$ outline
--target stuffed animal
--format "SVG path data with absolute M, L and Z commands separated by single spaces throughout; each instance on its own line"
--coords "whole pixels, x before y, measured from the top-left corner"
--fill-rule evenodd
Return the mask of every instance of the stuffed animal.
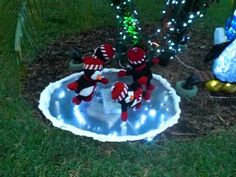
M 113 45 L 109 44 L 103 44 L 101 45 L 95 49 L 94 48 L 94 52 L 92 56 L 94 58 L 98 58 L 104 62 L 104 63 L 108 63 L 109 61 L 115 57 L 115 53 L 116 49 L 111 46 Z M 80 53 L 78 48 L 76 48 L 72 49 L 69 53 L 69 57 L 74 60 L 78 62 L 82 62 L 83 59 Z
M 106 64 L 112 59 L 115 57 L 115 53 L 116 49 L 111 46 L 113 45 L 107 44 L 103 44 L 101 45 L 94 50 L 94 52 L 93 57 L 96 58 L 100 59 L 101 60 Z
M 153 78 L 151 68 L 154 64 L 156 64 L 160 63 L 160 59 L 159 58 L 155 58 L 149 61 L 146 60 L 146 58 L 145 53 L 143 49 L 138 47 L 133 47 L 135 48 L 130 49 L 127 54 L 128 58 L 128 61 L 131 67 L 125 70 L 122 70 L 118 72 L 118 77 L 122 77 L 130 75 L 132 75 L 134 83 L 138 83 L 141 87 L 144 86 L 146 90 L 143 97 L 146 101 L 150 101 L 152 91 L 156 88 L 155 87 L 152 83 L 151 85 L 151 79 Z
M 128 117 L 127 109 L 130 107 L 131 108 L 133 108 L 133 110 L 139 109 L 141 107 L 142 93 L 142 88 L 137 86 L 134 84 L 133 84 L 130 86 L 129 86 L 122 82 L 116 82 L 112 88 L 111 90 L 112 99 L 120 103 L 122 111 L 121 118 L 124 121 L 126 121 Z
M 68 89 L 76 92 L 77 94 L 77 96 L 73 97 L 72 102 L 77 105 L 78 105 L 82 102 L 80 101 L 84 101 L 88 102 L 92 100 L 92 97 L 97 84 L 97 82 L 102 82 L 100 83 L 106 84 L 109 82 L 108 79 L 104 78 L 102 75 L 102 71 L 104 63 L 100 60 L 96 58 L 90 57 L 85 57 L 83 61 L 84 65 L 83 68 L 84 74 L 77 80 L 67 85 Z

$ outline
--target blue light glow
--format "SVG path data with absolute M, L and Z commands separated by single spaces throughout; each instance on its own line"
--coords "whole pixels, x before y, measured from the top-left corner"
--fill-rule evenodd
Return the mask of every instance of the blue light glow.
M 60 106 L 60 102 L 59 101 L 55 101 L 55 110 L 59 115 L 61 111 Z
M 58 120 L 63 120 L 62 114 L 60 114 L 57 116 Z
M 115 131 L 111 133 L 110 136 L 117 137 L 118 135 L 119 134 Z
M 120 126 L 121 126 L 121 135 L 123 135 L 127 134 L 127 122 L 122 122 Z
M 58 96 L 58 98 L 62 99 L 63 98 L 64 98 L 66 94 L 65 93 L 64 91 L 61 91 Z
M 152 109 L 149 111 L 149 115 L 153 117 L 157 116 L 156 115 L 156 110 Z
M 74 109 L 74 114 L 80 125 L 85 125 L 86 123 L 85 119 L 84 118 L 81 114 L 78 106 L 74 106 L 73 111 Z
M 141 117 L 141 124 L 144 124 L 147 118 L 147 116 L 143 114 Z
M 125 121 L 126 122 L 122 122 L 120 126 L 122 127 L 120 128 L 124 128 L 127 127 L 127 122 Z
M 162 114 L 160 116 L 160 125 L 158 126 L 162 127 L 164 125 L 165 121 L 165 116 L 166 115 Z
M 139 122 L 137 122 L 134 127 L 136 128 L 134 129 L 139 129 L 141 127 L 141 123 Z

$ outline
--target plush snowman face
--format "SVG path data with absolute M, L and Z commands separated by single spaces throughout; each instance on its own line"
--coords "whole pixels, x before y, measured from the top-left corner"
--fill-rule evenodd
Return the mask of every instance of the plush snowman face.
M 91 79 L 94 80 L 101 80 L 102 78 L 102 71 L 96 70 L 98 71 L 96 71 L 91 75 Z
M 125 98 L 125 102 L 128 103 L 129 103 L 134 100 L 134 92 L 132 91 L 128 91 L 127 97 Z

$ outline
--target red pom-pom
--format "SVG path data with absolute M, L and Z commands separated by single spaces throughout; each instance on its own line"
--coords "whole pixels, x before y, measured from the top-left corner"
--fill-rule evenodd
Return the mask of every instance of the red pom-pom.
M 128 118 L 128 113 L 126 112 L 122 112 L 121 117 L 122 121 L 126 121 Z
M 67 87 L 68 89 L 73 90 L 77 90 L 78 86 L 78 83 L 77 82 L 73 82 L 67 85 Z

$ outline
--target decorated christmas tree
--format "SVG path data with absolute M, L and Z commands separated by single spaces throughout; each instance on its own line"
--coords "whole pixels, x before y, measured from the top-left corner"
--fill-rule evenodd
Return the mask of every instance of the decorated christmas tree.
M 204 12 L 214 0 L 167 0 L 164 10 L 162 12 L 162 16 L 159 22 L 159 26 L 156 31 L 156 33 L 151 36 L 145 36 L 142 31 L 137 15 L 139 14 L 135 8 L 134 3 L 130 0 L 112 0 L 111 5 L 115 7 L 117 13 L 116 17 L 118 22 L 119 35 L 120 37 L 118 51 L 118 55 L 121 56 L 126 50 L 127 45 L 143 47 L 142 48 L 149 51 L 147 55 L 149 59 L 155 56 L 159 56 L 162 60 L 162 64 L 166 65 L 178 52 L 181 52 L 181 46 L 186 44 L 190 37 L 188 34 L 190 25 L 198 18 L 204 16 Z M 118 58 L 124 61 L 124 58 Z
M 156 30 L 155 43 L 154 48 L 156 48 L 158 53 L 159 53 L 168 60 L 168 59 L 173 57 L 176 54 L 182 50 L 180 45 L 185 45 L 190 38 L 188 33 L 191 25 L 197 18 L 204 16 L 204 10 L 209 7 L 210 3 L 212 3 L 215 1 L 203 0 L 167 0 L 165 9 L 162 12 L 162 16 L 160 22 L 160 27 Z M 152 43 L 152 41 L 149 42 Z

